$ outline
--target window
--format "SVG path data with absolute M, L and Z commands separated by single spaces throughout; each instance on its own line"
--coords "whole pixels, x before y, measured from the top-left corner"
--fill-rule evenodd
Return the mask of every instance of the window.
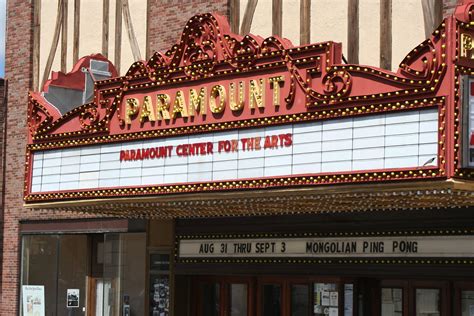
M 281 298 L 281 286 L 278 284 L 264 284 L 263 287 L 263 316 L 278 316 L 282 315 Z
M 461 292 L 461 304 L 462 316 L 469 316 L 474 315 L 474 290 L 464 290 L 462 291 Z
M 247 284 L 230 284 L 230 307 L 229 305 L 230 311 L 229 315 L 234 316 L 248 316 L 248 289 Z
M 45 314 L 53 316 L 66 316 L 75 313 L 84 313 L 98 316 L 107 315 L 118 315 L 127 310 L 133 315 L 144 315 L 144 305 L 145 271 L 146 239 L 144 233 L 113 233 L 115 234 L 33 235 L 26 235 L 22 237 L 22 262 L 21 285 L 36 285 L 44 289 L 44 298 Z M 19 304 L 22 312 L 23 304 Z
M 201 315 L 212 316 L 220 316 L 220 283 L 202 283 L 201 286 L 202 299 L 201 306 Z
M 417 288 L 416 291 L 416 316 L 440 316 L 440 289 L 421 289 Z
M 57 297 L 57 283 L 58 243 L 58 235 L 40 235 L 38 236 L 26 236 L 22 238 L 22 285 L 35 285 L 44 286 L 45 315 L 56 315 Z M 64 301 L 65 303 L 66 294 L 64 294 Z M 19 305 L 22 309 L 22 304 Z
M 310 309 L 310 286 L 306 284 L 293 284 L 291 287 L 291 316 L 308 316 Z
M 403 316 L 403 289 L 399 288 L 381 288 L 381 316 Z

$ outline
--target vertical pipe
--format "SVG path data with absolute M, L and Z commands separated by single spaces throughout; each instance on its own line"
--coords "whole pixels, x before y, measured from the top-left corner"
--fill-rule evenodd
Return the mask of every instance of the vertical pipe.
M 102 55 L 103 55 L 108 58 L 109 37 L 109 0 L 103 0 L 103 16 L 102 21 L 103 19 L 102 30 Z
M 380 5 L 380 67 L 391 71 L 392 47 L 392 0 L 381 0 Z
M 354 64 L 359 64 L 359 0 L 349 0 L 348 5 L 348 59 L 349 63 Z
M 62 12 L 62 17 L 61 38 L 61 72 L 65 73 L 67 70 L 67 49 L 68 17 L 68 0 L 63 0 Z
M 240 12 L 240 0 L 230 0 L 230 5 L 229 12 L 231 28 L 232 32 L 239 35 Z
M 116 4 L 115 25 L 115 50 L 114 63 L 118 73 L 120 74 L 121 59 L 121 55 L 122 33 L 122 1 L 120 0 L 116 0 Z
M 33 4 L 34 8 L 33 7 L 34 12 L 33 19 L 33 78 L 32 89 L 37 92 L 39 89 L 40 73 L 39 75 L 40 61 L 40 36 L 41 28 L 40 29 L 41 22 L 41 0 L 34 0 Z
M 311 40 L 310 37 L 310 33 L 311 11 L 311 0 L 300 0 L 300 45 L 309 44 Z
M 74 0 L 74 24 L 73 45 L 73 65 L 74 63 L 75 65 L 79 58 L 79 50 L 80 30 L 80 0 Z
M 272 5 L 272 33 L 273 35 L 282 36 L 282 0 L 273 0 Z

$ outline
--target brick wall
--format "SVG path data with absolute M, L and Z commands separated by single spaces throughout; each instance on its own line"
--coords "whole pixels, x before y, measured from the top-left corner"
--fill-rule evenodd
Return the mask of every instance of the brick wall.
M 2 280 L 1 315 L 16 315 L 18 280 L 18 217 L 26 211 L 22 208 L 22 177 L 26 139 L 26 110 L 27 92 L 31 82 L 31 73 L 32 29 L 31 25 L 32 19 L 31 1 L 24 0 L 22 1 L 8 1 L 7 8 L 7 19 L 8 23 L 6 37 L 6 63 L 5 76 L 12 83 L 8 93 L 9 106 L 12 110 L 7 112 L 7 129 L 6 142 L 7 146 L 5 172 L 6 172 L 5 185 L 4 226 L 4 250 L 2 266 Z
M 5 78 L 9 81 L 7 94 L 8 106 L 6 121 L 5 184 L 4 196 L 3 251 L 1 286 L 0 315 L 10 316 L 17 314 L 20 276 L 19 233 L 19 221 L 26 219 L 52 219 L 86 217 L 94 217 L 90 215 L 84 215 L 65 212 L 54 212 L 42 210 L 29 210 L 23 207 L 24 158 L 27 132 L 26 122 L 27 114 L 27 95 L 32 83 L 32 18 L 33 10 L 31 0 L 8 0 L 7 5 L 7 19 L 5 65 Z
M 150 6 L 148 13 L 148 20 L 149 56 L 156 51 L 164 51 L 169 49 L 174 44 L 179 41 L 181 33 L 187 21 L 193 16 L 200 13 L 216 12 L 228 16 L 228 0 L 188 0 L 184 1 L 180 0 L 149 0 Z
M 4 167 L 5 145 L 4 136 L 5 138 L 5 124 L 6 102 L 6 81 L 0 78 L 0 198 L 0 246 L 0 262 L 2 262 L 3 252 L 3 213 L 4 205 L 3 207 L 4 199 L 3 201 L 4 187 L 4 180 L 3 173 Z M 1 270 L 0 268 L 0 281 L 1 279 Z

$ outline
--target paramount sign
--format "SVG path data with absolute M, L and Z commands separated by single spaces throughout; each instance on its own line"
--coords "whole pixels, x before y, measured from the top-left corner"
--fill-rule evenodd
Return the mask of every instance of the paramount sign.
M 255 188 L 273 186 L 302 185 L 440 178 L 446 170 L 441 165 L 439 128 L 444 122 L 440 121 L 439 108 L 443 105 L 445 92 L 436 90 L 445 73 L 444 36 L 435 42 L 436 48 L 421 46 L 410 55 L 398 72 L 385 71 L 375 67 L 343 64 L 341 43 L 327 42 L 294 47 L 288 40 L 277 37 L 262 38 L 258 36 L 233 34 L 224 18 L 214 14 L 203 14 L 190 19 L 184 29 L 179 43 L 166 52 L 157 52 L 147 61 L 134 62 L 125 75 L 95 81 L 91 94 L 83 93 L 82 98 L 90 97 L 86 103 L 68 110 L 52 103 L 54 90 L 30 93 L 28 113 L 29 137 L 25 198 L 27 202 L 81 198 L 127 196 L 133 191 L 135 195 Z M 58 74 L 58 79 L 51 79 L 46 86 L 60 86 L 75 78 L 71 87 L 76 88 L 83 86 L 84 74 L 78 70 L 99 63 L 107 64 L 111 74 L 116 73 L 112 64 L 103 56 L 94 55 L 81 59 L 70 74 Z M 439 54 L 435 63 L 428 54 Z

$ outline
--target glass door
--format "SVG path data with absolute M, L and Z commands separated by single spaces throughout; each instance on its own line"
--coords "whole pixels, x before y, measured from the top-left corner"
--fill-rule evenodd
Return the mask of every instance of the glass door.
M 234 316 L 249 316 L 249 309 L 251 305 L 249 303 L 249 283 L 227 283 L 228 291 L 228 311 L 227 315 Z
M 408 284 L 410 284 L 411 298 L 413 301 L 414 308 L 410 308 L 415 311 L 414 315 L 419 316 L 440 316 L 449 315 L 450 305 L 449 286 L 448 282 L 415 281 L 413 281 Z
M 306 316 L 311 315 L 311 299 L 312 297 L 311 292 L 311 288 L 310 284 L 301 284 L 295 283 L 290 285 L 290 316 Z
M 380 316 L 406 316 L 410 315 L 421 316 L 442 316 L 447 315 L 450 309 L 449 285 L 447 282 L 438 282 L 409 280 L 382 280 L 380 286 L 379 292 Z
M 262 316 L 282 316 L 284 308 L 283 307 L 282 294 L 283 290 L 283 286 L 281 283 L 273 282 L 263 282 L 260 286 L 260 292 L 261 304 L 259 304 L 260 314 Z
M 455 292 L 453 305 L 454 304 L 455 315 L 466 316 L 470 316 L 474 315 L 474 282 L 456 282 L 454 285 L 454 292 Z
M 358 307 L 355 298 L 355 287 L 354 280 L 346 281 L 335 278 L 326 279 L 305 277 L 210 277 L 193 277 L 191 292 L 196 294 L 192 296 L 192 316 L 320 316 L 341 316 L 353 316 Z
M 337 316 L 341 315 L 348 316 L 353 316 L 354 310 L 354 282 L 345 283 L 342 279 L 335 278 L 293 277 L 269 278 L 258 278 L 257 306 L 258 316 Z
M 193 315 L 198 316 L 253 316 L 253 309 L 254 305 L 253 298 L 253 282 L 251 278 L 243 277 L 199 277 L 194 279 L 193 286 L 194 290 L 197 294 L 193 303 L 194 311 Z

